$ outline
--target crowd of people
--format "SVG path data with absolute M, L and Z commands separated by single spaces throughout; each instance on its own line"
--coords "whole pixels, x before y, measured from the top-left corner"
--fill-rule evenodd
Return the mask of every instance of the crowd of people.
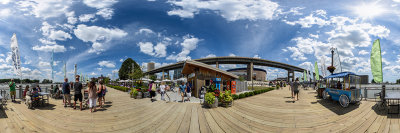
M 165 92 L 170 91 L 176 93 L 175 88 L 175 83 L 173 83 L 170 85 L 169 85 L 164 82 L 159 83 L 161 84 L 157 84 L 153 81 L 149 83 L 148 93 L 149 91 L 151 99 L 152 102 L 156 101 L 155 97 L 157 93 L 160 94 L 161 98 L 161 100 L 166 101 L 165 98 L 166 95 L 169 99 L 170 98 L 168 94 Z M 181 98 L 182 98 L 181 102 L 190 101 L 191 95 L 193 89 L 191 84 L 188 81 L 187 83 L 183 82 L 182 81 L 178 87 L 178 92 Z M 185 98 L 186 96 L 186 100 Z
M 80 81 L 80 76 L 76 75 L 74 84 L 73 82 L 68 83 L 68 78 L 64 78 L 64 83 L 61 85 L 51 85 L 51 90 L 50 92 L 53 98 L 62 98 L 64 107 L 70 106 L 76 109 L 77 100 L 79 102 L 79 106 L 81 111 L 83 110 L 83 106 L 84 98 L 86 98 L 88 102 L 90 108 L 92 113 L 96 111 L 96 104 L 98 101 L 98 105 L 101 109 L 105 103 L 105 96 L 108 91 L 106 86 L 105 86 L 103 81 L 99 81 L 98 86 L 97 87 L 96 82 L 92 81 L 87 83 L 87 89 L 84 89 L 84 85 Z M 37 85 L 32 85 L 31 89 L 29 85 L 26 85 L 22 95 L 22 99 L 26 102 L 35 98 L 39 96 L 39 92 L 43 92 L 41 88 L 38 83 Z M 10 94 L 12 102 L 15 102 L 16 96 L 16 91 L 17 85 L 12 78 L 9 84 Z M 71 89 L 75 93 L 73 94 L 74 100 L 73 98 L 74 103 L 72 105 L 71 98 Z M 86 94 L 89 96 L 84 97 L 84 94 Z

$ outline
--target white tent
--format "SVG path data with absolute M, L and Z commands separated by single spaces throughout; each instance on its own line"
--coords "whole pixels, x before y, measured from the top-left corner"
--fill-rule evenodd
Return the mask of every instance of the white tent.
M 141 78 L 138 80 L 145 81 L 151 81 L 151 79 L 145 78 Z
M 161 81 L 163 82 L 170 82 L 172 81 L 168 79 L 164 79 L 164 80 Z
M 160 83 L 162 81 L 157 80 L 153 82 L 157 83 Z
M 119 80 L 118 82 L 122 83 L 123 82 L 127 82 L 124 80 Z
M 182 81 L 186 82 L 188 80 L 185 78 L 180 78 L 176 80 L 178 81 Z

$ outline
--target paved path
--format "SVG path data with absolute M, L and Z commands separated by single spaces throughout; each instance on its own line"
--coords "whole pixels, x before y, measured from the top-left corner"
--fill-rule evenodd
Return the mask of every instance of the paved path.
M 289 92 L 287 88 L 273 91 L 251 97 L 235 101 L 233 107 L 229 108 L 222 108 L 208 109 L 202 108 L 200 104 L 196 103 L 182 103 L 158 101 L 152 103 L 149 99 L 131 99 L 127 93 L 121 92 L 110 88 L 106 98 L 107 103 L 104 109 L 91 114 L 89 110 L 80 111 L 62 107 L 62 100 L 51 100 L 52 105 L 46 108 L 31 110 L 27 109 L 25 105 L 8 102 L 6 111 L 0 111 L 0 132 L 70 132 L 166 132 L 170 133 L 181 132 L 189 132 L 193 133 L 202 132 L 224 132 L 233 133 L 238 132 L 242 133 L 249 132 L 313 132 L 317 133 L 324 132 L 392 132 L 396 133 L 400 132 L 399 115 L 389 116 L 382 112 L 375 109 L 375 102 L 364 101 L 359 105 L 352 105 L 348 108 L 342 109 L 339 104 L 334 102 L 321 100 L 315 98 L 316 92 L 309 90 L 300 92 L 300 101 L 293 103 L 289 97 Z

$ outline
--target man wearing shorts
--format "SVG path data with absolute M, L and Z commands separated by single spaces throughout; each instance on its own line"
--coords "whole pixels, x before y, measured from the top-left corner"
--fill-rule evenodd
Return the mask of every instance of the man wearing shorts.
M 10 95 L 13 103 L 14 101 L 15 103 L 16 95 L 16 91 L 15 87 L 16 87 L 15 83 L 13 79 L 11 79 L 11 82 L 9 83 L 10 91 Z
M 186 86 L 183 81 L 180 86 L 179 85 L 181 95 L 182 97 L 182 102 L 184 102 L 184 95 L 186 91 Z
M 187 91 L 186 89 L 187 101 L 190 101 L 191 93 L 192 88 L 190 87 L 192 87 L 190 83 L 188 82 L 186 85 Z
M 74 97 L 74 109 L 76 109 L 76 103 L 79 98 L 80 105 L 80 109 L 82 112 L 82 95 L 81 91 L 83 87 L 82 85 L 83 84 L 79 82 L 79 77 L 81 76 L 77 75 L 76 74 L 75 80 L 76 78 L 74 85 L 74 94 L 75 92 Z
M 64 102 L 65 100 L 64 105 L 64 107 L 67 107 L 67 102 L 68 100 L 68 104 L 71 106 L 72 104 L 71 103 L 70 90 L 70 86 L 68 82 L 68 78 L 65 78 L 64 81 L 65 81 L 62 86 L 62 88 L 64 96 Z

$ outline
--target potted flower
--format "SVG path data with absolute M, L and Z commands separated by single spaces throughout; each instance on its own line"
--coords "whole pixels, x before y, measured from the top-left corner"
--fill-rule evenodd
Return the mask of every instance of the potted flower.
M 133 90 L 132 88 L 130 94 L 131 98 L 133 98 L 138 99 L 138 95 L 139 91 L 138 93 L 137 89 L 133 88 Z
M 216 98 L 214 93 L 212 92 L 208 92 L 207 94 L 206 92 L 205 99 L 205 105 L 210 108 L 216 108 L 217 106 L 217 98 Z
M 227 107 L 231 107 L 233 102 L 233 99 L 230 91 L 226 91 L 224 94 L 220 94 L 222 95 L 222 106 Z
M 331 73 L 333 73 L 336 68 L 334 66 L 330 66 L 326 69 Z

